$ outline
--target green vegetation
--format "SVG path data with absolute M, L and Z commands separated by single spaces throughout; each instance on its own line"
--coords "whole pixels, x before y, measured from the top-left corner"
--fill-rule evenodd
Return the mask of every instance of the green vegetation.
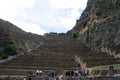
M 95 42 L 95 46 L 100 46 L 102 40 L 101 39 L 97 39 Z
M 7 55 L 14 55 L 18 52 L 16 52 L 16 46 L 15 48 L 14 44 L 10 44 L 5 48 L 4 53 Z
M 10 77 L 21 78 L 25 77 L 27 76 L 17 75 L 11 75 Z M 1 75 L 2 79 L 3 78 L 9 77 L 8 75 Z
M 97 26 L 97 22 L 95 20 L 93 23 L 93 27 L 96 27 Z
M 98 70 L 105 70 L 109 68 L 109 66 L 112 66 L 110 65 L 106 65 L 102 66 L 99 66 L 91 67 L 91 69 Z M 112 64 L 113 67 L 117 69 L 120 69 L 120 64 Z
M 79 37 L 78 33 L 74 32 L 73 34 L 72 32 L 72 37 L 75 39 Z
M 15 47 L 13 42 L 12 42 L 8 43 L 8 44 L 5 48 L 5 49 L 0 51 L 0 60 L 8 58 L 8 56 L 14 55 L 17 54 L 16 49 L 16 47 Z
M 8 57 L 3 51 L 0 51 L 0 60 L 5 59 Z

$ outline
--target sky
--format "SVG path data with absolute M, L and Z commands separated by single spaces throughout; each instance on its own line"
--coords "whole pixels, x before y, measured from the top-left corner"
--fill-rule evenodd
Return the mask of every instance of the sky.
M 85 8 L 87 3 L 87 0 L 0 0 L 0 18 L 4 20 L 6 20 L 12 23 L 17 26 L 23 30 L 27 32 L 29 32 L 37 34 L 42 35 L 46 33 L 53 32 L 62 33 L 66 33 L 66 32 L 74 27 L 77 19 L 79 19 L 81 14 Z

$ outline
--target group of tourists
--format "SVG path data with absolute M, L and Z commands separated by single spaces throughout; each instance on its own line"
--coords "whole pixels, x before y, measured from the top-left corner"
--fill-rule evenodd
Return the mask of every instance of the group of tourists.
M 78 64 L 77 68 L 78 66 L 78 69 L 66 70 L 64 75 L 63 73 L 62 75 L 57 72 L 53 71 L 44 72 L 41 70 L 36 70 L 36 76 L 38 76 L 43 79 L 40 80 L 63 80 L 64 79 L 69 80 L 71 78 L 75 78 L 79 79 L 77 78 L 91 77 L 103 76 L 110 75 L 110 76 L 114 75 L 116 71 L 115 70 L 113 66 L 109 66 L 108 70 L 98 70 L 86 69 L 82 69 L 80 68 L 80 64 Z M 29 80 L 35 80 L 31 78 L 32 79 L 29 78 Z M 25 78 L 24 80 L 26 80 Z
M 52 71 L 44 72 L 41 70 L 36 70 L 36 75 L 40 77 L 41 78 L 43 79 L 41 80 L 63 80 L 62 77 L 63 79 L 63 75 L 60 75 L 56 72 Z
M 116 71 L 113 66 L 109 66 L 108 70 L 96 70 L 88 69 L 84 69 L 70 70 L 66 71 L 65 75 L 67 79 L 68 78 L 76 78 L 80 77 L 93 76 L 93 77 L 100 76 L 108 76 L 106 75 L 110 76 L 114 75 L 116 72 Z
M 44 73 L 42 70 L 37 70 L 36 73 L 37 76 L 41 76 L 45 74 Z
M 88 72 L 85 72 L 85 70 L 68 70 L 67 72 L 66 70 L 65 76 L 66 74 L 66 78 L 70 78 L 73 77 L 71 78 L 75 77 L 77 77 L 75 78 L 82 76 L 80 77 L 84 77 L 88 75 Z

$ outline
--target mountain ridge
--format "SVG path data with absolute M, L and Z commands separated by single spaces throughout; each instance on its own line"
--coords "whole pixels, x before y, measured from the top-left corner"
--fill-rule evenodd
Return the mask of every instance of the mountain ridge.
M 17 49 L 18 52 L 25 52 L 23 51 L 31 48 L 32 48 L 37 45 L 42 41 L 42 36 L 40 35 L 29 33 L 26 32 L 19 28 L 13 24 L 7 21 L 5 21 L 1 19 L 0 20 L 0 36 L 1 34 L 0 41 L 0 50 L 4 50 L 9 44 L 9 43 L 13 42 L 11 43 L 14 43 L 14 45 Z

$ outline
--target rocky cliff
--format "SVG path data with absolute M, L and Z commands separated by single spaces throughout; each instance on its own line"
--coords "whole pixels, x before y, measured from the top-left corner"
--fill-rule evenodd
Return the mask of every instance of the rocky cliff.
M 79 40 L 82 44 L 86 45 L 92 49 L 96 49 L 96 50 L 108 53 L 114 55 L 119 55 L 120 51 L 120 0 L 88 0 L 87 6 L 83 13 L 82 14 L 79 20 L 76 21 L 76 25 L 75 26 L 72 30 L 67 33 L 71 33 L 76 32 L 79 34 Z

